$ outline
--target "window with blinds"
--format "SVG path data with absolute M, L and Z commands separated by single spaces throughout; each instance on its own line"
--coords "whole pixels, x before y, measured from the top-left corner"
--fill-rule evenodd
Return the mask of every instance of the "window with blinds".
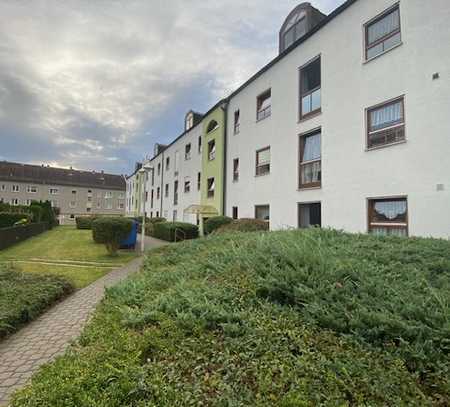
M 257 151 L 256 154 L 256 174 L 257 176 L 266 175 L 270 173 L 270 146 L 265 148 Z
M 365 29 L 366 59 L 368 60 L 381 54 L 401 43 L 400 13 L 399 6 L 394 7 L 396 8 L 391 8 L 373 21 L 365 25 Z

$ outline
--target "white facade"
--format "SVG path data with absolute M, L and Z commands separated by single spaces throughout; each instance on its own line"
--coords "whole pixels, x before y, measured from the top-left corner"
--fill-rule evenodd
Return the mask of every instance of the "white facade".
M 201 152 L 199 148 L 199 140 L 203 127 L 199 124 L 181 136 L 146 164 L 153 169 L 148 172 L 146 187 L 145 211 L 148 217 L 163 217 L 170 221 L 179 221 L 197 224 L 196 215 L 185 213 L 185 209 L 192 205 L 200 204 L 200 190 L 198 186 L 198 177 L 201 172 Z M 175 197 L 175 185 L 177 181 L 178 186 L 177 201 Z M 186 154 L 186 148 L 190 144 L 190 153 Z
M 400 0 L 401 44 L 369 61 L 365 61 L 365 35 L 364 24 L 397 3 L 392 0 L 360 0 L 351 5 L 229 99 L 226 168 L 226 215 L 232 216 L 234 207 L 238 208 L 238 218 L 255 217 L 255 205 L 270 205 L 270 229 L 298 227 L 298 203 L 321 202 L 321 226 L 356 232 L 368 232 L 368 198 L 406 197 L 408 208 L 408 232 L 410 236 L 429 236 L 450 238 L 450 123 L 450 3 L 446 0 L 421 1 L 417 0 Z M 373 150 L 367 150 L 366 108 L 404 95 L 405 141 Z M 321 153 L 322 179 L 320 188 L 299 189 L 299 135 L 321 128 Z M 299 121 L 299 68 L 320 54 L 321 60 L 321 114 Z M 269 145 L 271 154 L 270 175 L 255 176 L 256 151 Z M 256 96 L 271 88 L 271 116 L 256 122 Z M 234 113 L 238 109 L 240 113 L 240 133 L 234 136 Z M 239 157 L 239 181 L 233 182 L 233 161 Z

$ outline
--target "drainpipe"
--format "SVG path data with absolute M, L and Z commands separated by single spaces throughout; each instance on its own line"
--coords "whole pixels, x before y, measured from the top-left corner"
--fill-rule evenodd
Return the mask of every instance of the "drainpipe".
M 228 99 L 227 99 L 224 104 L 222 108 L 224 112 L 224 135 L 223 158 L 223 190 L 222 215 L 226 217 L 226 202 L 227 168 L 227 129 L 228 103 Z

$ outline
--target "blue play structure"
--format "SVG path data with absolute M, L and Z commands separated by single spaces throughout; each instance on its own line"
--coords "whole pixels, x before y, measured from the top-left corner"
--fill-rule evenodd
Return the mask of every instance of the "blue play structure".
M 122 241 L 120 247 L 122 249 L 134 249 L 136 245 L 137 237 L 137 227 L 138 223 L 135 221 L 133 221 L 132 229 L 130 233 L 127 237 L 127 238 Z

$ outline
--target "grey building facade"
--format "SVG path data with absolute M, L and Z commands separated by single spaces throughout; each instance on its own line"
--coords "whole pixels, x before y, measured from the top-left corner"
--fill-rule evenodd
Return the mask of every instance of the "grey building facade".
M 59 220 L 61 224 L 74 224 L 76 216 L 85 215 L 125 215 L 125 197 L 126 185 L 124 177 L 120 175 L 107 174 L 103 172 L 85 171 L 24 164 L 1 161 L 0 166 L 0 202 L 8 203 L 14 206 L 23 205 L 28 205 L 33 201 L 50 201 L 53 207 L 59 208 Z

